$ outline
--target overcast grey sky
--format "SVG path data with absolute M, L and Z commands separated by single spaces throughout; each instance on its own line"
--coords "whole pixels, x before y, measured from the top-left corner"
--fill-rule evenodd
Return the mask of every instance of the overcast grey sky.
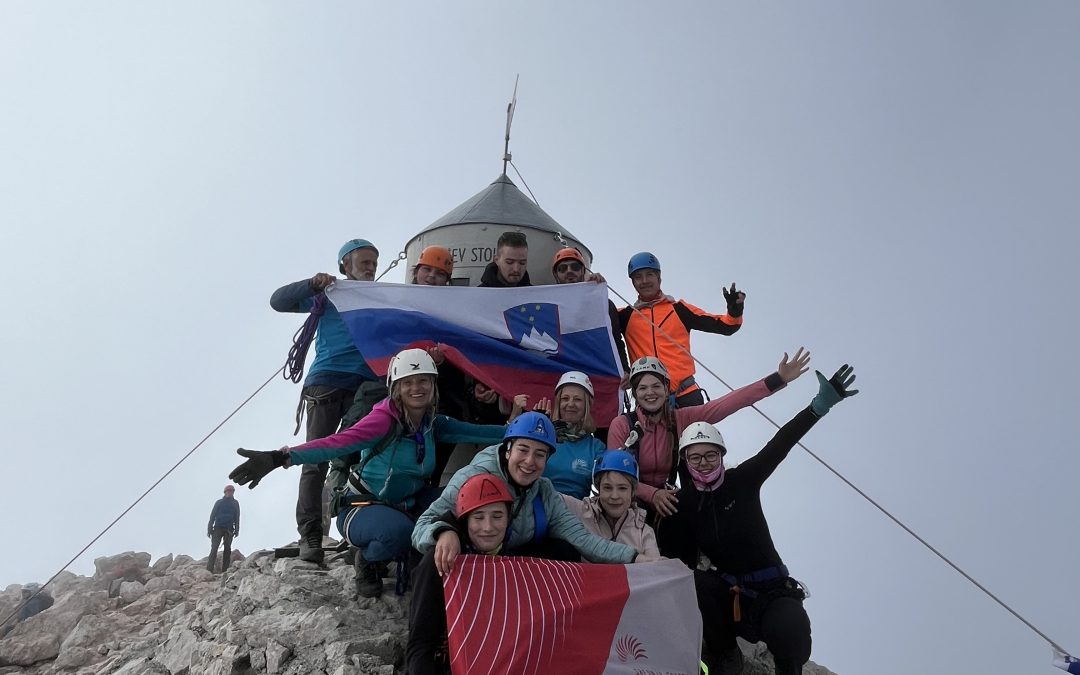
M 5 366 L 0 401 L 4 451 L 0 585 L 47 578 L 281 364 L 301 316 L 274 314 L 266 301 L 277 286 L 333 268 L 337 246 L 356 235 L 375 240 L 386 264 L 413 234 L 486 185 L 499 174 L 505 108 L 517 72 L 522 75 L 512 151 L 541 205 L 596 253 L 596 268 L 626 295 L 625 261 L 635 250 L 652 249 L 664 263 L 664 290 L 708 309 L 722 309 L 721 285 L 735 281 L 748 292 L 745 327 L 734 337 L 697 335 L 695 353 L 736 386 L 770 373 L 782 352 L 806 344 L 822 371 L 854 363 L 863 394 L 833 410 L 805 442 L 1066 647 L 1079 652 L 1076 482 L 1076 308 L 1080 170 L 1080 2 L 1015 2 L 656 3 L 271 3 L 0 3 L 0 279 L 10 316 L 0 337 Z M 1047 646 L 798 450 L 768 482 L 763 497 L 778 548 L 795 575 L 810 585 L 815 660 L 843 674 L 1052 673 Z M 206 555 L 203 526 L 241 447 L 269 449 L 290 442 L 298 387 L 278 379 L 72 568 L 86 575 L 94 557 L 128 549 Z M 272 475 L 256 491 L 241 490 L 243 552 L 292 541 L 297 471 Z M 760 448 L 772 431 L 750 410 L 720 425 L 738 460 Z M 761 405 L 780 421 L 806 405 L 816 388 L 808 376 Z

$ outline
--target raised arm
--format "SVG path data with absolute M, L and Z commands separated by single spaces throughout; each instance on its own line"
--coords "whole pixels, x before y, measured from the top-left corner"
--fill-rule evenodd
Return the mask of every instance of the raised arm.
M 807 371 L 811 353 L 800 347 L 792 358 L 785 352 L 778 366 L 777 371 L 756 382 L 738 389 L 702 405 L 676 409 L 675 414 L 680 430 L 692 422 L 701 421 L 715 424 L 736 411 L 754 404 L 778 391 Z
M 761 451 L 739 465 L 740 474 L 761 485 L 788 455 L 790 451 L 801 439 L 832 407 L 845 398 L 855 395 L 859 391 L 850 389 L 850 385 L 854 382 L 853 368 L 845 364 L 827 381 L 819 371 L 815 371 L 819 382 L 819 390 L 809 406 L 794 417 L 780 429 Z

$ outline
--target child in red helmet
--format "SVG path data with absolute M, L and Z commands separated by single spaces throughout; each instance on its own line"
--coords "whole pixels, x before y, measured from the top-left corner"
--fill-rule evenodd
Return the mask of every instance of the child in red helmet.
M 441 519 L 454 528 L 462 541 L 462 553 L 486 555 L 498 555 L 504 552 L 510 521 L 510 508 L 513 498 L 505 481 L 493 474 L 481 473 L 467 479 L 457 494 L 454 511 Z M 447 630 L 442 581 L 434 563 L 435 551 L 430 550 L 412 574 L 413 592 L 409 620 L 410 629 L 406 655 L 409 675 L 422 675 L 448 672 L 448 662 L 446 648 Z

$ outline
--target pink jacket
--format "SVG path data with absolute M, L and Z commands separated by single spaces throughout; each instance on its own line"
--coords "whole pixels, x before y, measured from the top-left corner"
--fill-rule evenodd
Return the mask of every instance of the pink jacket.
M 637 492 L 637 498 L 651 506 L 656 491 L 664 486 L 671 472 L 673 459 L 677 454 L 677 439 L 685 427 L 694 422 L 700 421 L 716 423 L 742 408 L 750 406 L 786 386 L 777 372 L 767 377 L 702 405 L 675 409 L 674 440 L 665 419 L 649 420 L 640 410 L 634 411 L 643 431 L 643 436 L 639 442 L 638 458 L 640 479 Z M 629 434 L 629 424 L 625 415 L 620 415 L 613 420 L 610 426 L 607 441 L 609 449 L 621 448 Z
M 634 562 L 649 562 L 661 559 L 656 540 L 655 532 L 646 522 L 646 511 L 633 505 L 613 528 L 603 515 L 598 499 L 595 495 L 579 500 L 563 493 L 562 497 L 568 509 L 580 519 L 588 531 L 601 537 L 630 546 L 639 553 Z

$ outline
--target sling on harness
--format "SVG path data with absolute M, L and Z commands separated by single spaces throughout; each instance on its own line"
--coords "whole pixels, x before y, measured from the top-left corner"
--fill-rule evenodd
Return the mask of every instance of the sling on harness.
M 733 595 L 733 622 L 740 622 L 742 618 L 740 596 L 744 596 L 749 599 L 755 599 L 759 594 L 795 597 L 800 600 L 804 599 L 807 595 L 802 591 L 801 584 L 790 577 L 788 569 L 785 565 L 781 564 L 737 576 L 718 571 L 719 576 L 728 584 Z M 778 580 L 790 580 L 794 585 L 788 584 L 784 586 L 765 590 L 757 590 L 750 587 Z

